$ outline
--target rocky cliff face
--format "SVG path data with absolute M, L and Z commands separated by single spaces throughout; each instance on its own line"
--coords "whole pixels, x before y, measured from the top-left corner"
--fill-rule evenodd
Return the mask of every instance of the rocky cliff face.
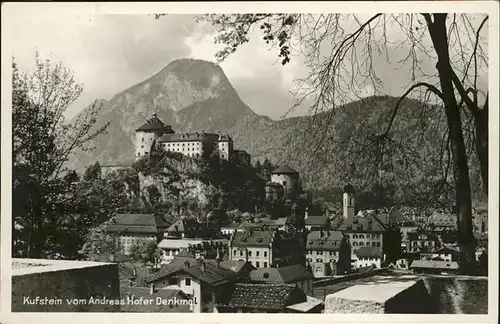
M 235 126 L 236 121 L 256 114 L 242 101 L 219 66 L 207 61 L 188 59 L 180 59 L 172 62 L 159 72 L 148 79 L 117 94 L 111 100 L 98 100 L 103 106 L 99 116 L 97 126 L 110 122 L 107 134 L 101 136 L 94 142 L 95 150 L 88 153 L 79 151 L 71 161 L 69 166 L 78 170 L 98 160 L 101 164 L 122 164 L 132 162 L 134 154 L 133 140 L 136 128 L 155 111 L 166 124 L 170 124 L 174 130 L 179 131 L 203 130 L 208 131 L 225 131 Z

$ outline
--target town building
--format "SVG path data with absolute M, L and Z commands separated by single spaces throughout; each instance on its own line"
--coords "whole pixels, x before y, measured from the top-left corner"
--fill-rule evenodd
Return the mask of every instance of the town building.
M 341 256 L 342 240 L 345 236 L 339 231 L 335 231 L 319 230 L 317 231 L 313 231 L 308 234 L 306 248 L 307 250 L 306 259 L 315 277 L 322 277 L 344 272 L 349 269 L 339 269 L 340 265 L 339 260 Z M 348 264 L 350 264 L 350 246 L 346 241 L 347 251 L 347 258 L 349 258 Z
M 358 249 L 356 253 L 356 268 L 363 268 L 373 266 L 377 268 L 381 268 L 383 255 L 381 248 L 370 246 L 363 246 Z
M 228 291 L 232 291 L 235 283 L 243 281 L 248 274 L 243 271 L 239 271 L 244 267 L 240 267 L 237 271 L 224 267 L 219 257 L 218 259 L 210 262 L 200 259 L 198 260 L 190 259 L 174 261 L 169 264 L 164 266 L 149 282 L 151 289 L 162 288 L 176 286 L 180 288 L 189 298 L 194 300 L 192 311 L 196 313 L 205 312 L 213 312 L 217 303 L 223 301 Z
M 169 263 L 182 252 L 188 253 L 196 258 L 204 257 L 205 258 L 215 258 L 218 249 L 224 253 L 228 250 L 229 241 L 225 238 L 202 239 L 200 238 L 182 238 L 178 239 L 172 238 L 165 238 L 158 244 L 158 248 L 163 252 L 161 257 L 162 263 Z
M 183 238 L 190 238 L 211 237 L 217 234 L 218 230 L 213 226 L 207 226 L 207 223 L 192 217 L 181 216 L 181 218 L 174 223 L 165 230 L 164 235 L 165 238 L 174 238 L 178 239 Z
M 458 248 L 450 246 L 444 246 L 440 248 L 438 248 L 429 253 L 422 253 L 420 254 L 421 258 L 421 260 L 428 260 L 445 261 L 449 262 L 454 261 L 458 262 L 459 260 L 460 252 Z
M 324 303 L 320 300 L 308 296 L 299 288 L 294 284 L 251 284 L 237 283 L 228 298 L 223 302 L 217 304 L 217 312 L 222 313 L 320 313 L 324 308 Z
M 276 268 L 270 268 L 266 269 L 262 268 L 254 270 L 250 272 L 250 279 L 251 283 L 283 284 L 294 284 L 308 295 L 312 294 L 313 288 L 313 282 L 314 276 L 306 268 L 306 267 L 300 264 Z
M 158 117 L 156 113 L 151 118 L 146 120 L 144 124 L 136 130 L 135 151 L 136 160 L 149 155 L 153 149 L 162 149 L 166 151 L 180 153 L 189 157 L 197 158 L 209 155 L 218 151 L 220 159 L 229 160 L 233 157 L 233 141 L 229 135 L 224 135 L 220 133 L 205 133 L 204 131 L 191 133 L 175 133 L 169 125 L 165 125 Z M 242 157 L 244 161 L 248 161 L 248 156 L 239 151 L 238 157 Z
M 407 253 L 429 253 L 439 247 L 440 243 L 439 239 L 436 235 L 431 232 L 422 229 L 416 230 L 418 231 L 408 233 L 408 244 Z
M 436 210 L 428 219 L 425 228 L 441 238 L 442 241 L 446 243 L 455 243 L 457 240 L 457 234 L 458 230 L 457 225 L 457 216 L 448 211 L 442 210 Z
M 449 262 L 445 261 L 421 260 L 414 260 L 411 264 L 410 268 L 413 272 L 421 274 L 454 274 L 458 273 L 459 269 L 458 263 L 453 261 Z
M 308 208 L 306 208 L 304 216 L 306 230 L 311 231 L 321 230 L 325 230 L 325 231 L 330 229 L 330 218 L 324 215 L 309 215 Z
M 257 268 L 261 268 L 280 267 L 295 264 L 302 258 L 302 249 L 298 246 L 302 243 L 296 240 L 296 238 L 283 231 L 270 229 L 252 228 L 244 232 L 234 232 L 229 241 L 229 260 L 240 260 L 249 262 Z
M 163 231 L 167 228 L 168 225 L 162 217 L 154 214 L 117 214 L 105 226 L 106 233 L 115 236 L 120 249 L 120 252 L 127 255 L 130 255 L 134 246 L 144 243 L 145 244 L 152 242 L 157 243 L 159 238 L 163 235 Z
M 420 228 L 417 224 L 412 221 L 401 223 L 399 227 L 401 235 L 401 247 L 403 252 L 408 252 L 409 239 L 408 238 L 408 233 L 415 232 Z

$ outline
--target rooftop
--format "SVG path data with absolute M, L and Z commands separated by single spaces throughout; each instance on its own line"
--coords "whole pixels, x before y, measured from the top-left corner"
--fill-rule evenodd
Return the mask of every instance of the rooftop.
M 235 232 L 233 236 L 231 244 L 234 246 L 269 246 L 271 243 L 273 238 L 274 232 L 273 230 L 252 230 L 254 231 L 239 232 Z
M 168 132 L 172 132 L 173 134 L 173 131 L 169 125 L 166 125 L 158 118 L 156 113 L 154 113 L 152 118 L 147 119 L 145 123 L 143 125 L 136 129 L 136 131 L 149 131 Z
M 116 214 L 106 225 L 106 232 L 120 232 L 125 231 L 135 233 L 152 234 L 156 234 L 168 226 L 168 224 L 159 216 L 152 214 Z
M 247 262 L 233 261 L 221 261 L 217 267 L 217 260 L 204 260 L 205 270 L 202 272 L 201 265 L 201 261 L 190 257 L 176 257 L 168 264 L 164 265 L 151 281 L 152 282 L 157 281 L 165 277 L 173 274 L 182 271 L 201 281 L 210 284 L 216 284 L 223 281 L 235 279 Z
M 228 301 L 224 306 L 231 308 L 245 308 L 258 309 L 275 310 L 279 311 L 284 309 L 288 306 L 302 302 L 306 302 L 307 300 L 306 294 L 294 284 L 241 284 L 236 284 L 236 285 Z
M 341 242 L 343 236 L 342 232 L 338 231 L 313 231 L 308 234 L 307 239 L 307 250 L 316 250 L 335 251 L 339 250 Z
M 307 218 L 304 219 L 305 221 L 306 226 L 326 226 L 328 219 L 326 216 L 322 215 L 308 215 Z
M 410 268 L 415 268 L 436 269 L 445 269 L 458 270 L 459 266 L 457 262 L 452 261 L 452 262 L 443 261 L 427 260 L 414 260 L 411 265 Z
M 211 142 L 219 141 L 224 142 L 232 142 L 232 138 L 228 135 L 224 135 L 216 133 L 194 132 L 196 133 L 181 133 L 165 134 L 159 138 L 159 143 L 170 142 L 193 142 L 193 141 L 197 142 L 201 141 L 202 142 L 206 141 Z
M 356 215 L 349 217 L 343 221 L 340 225 L 338 229 L 343 231 L 364 232 L 382 232 L 386 229 L 383 223 L 378 219 L 376 215 L 372 214 L 369 214 L 363 217 Z
M 271 174 L 298 174 L 298 172 L 287 165 L 285 165 L 278 167 L 278 168 L 271 172 Z
M 250 279 L 254 282 L 279 283 L 294 283 L 299 281 L 313 279 L 313 275 L 301 264 L 297 264 L 289 266 L 276 268 L 262 268 L 254 270 L 250 272 Z

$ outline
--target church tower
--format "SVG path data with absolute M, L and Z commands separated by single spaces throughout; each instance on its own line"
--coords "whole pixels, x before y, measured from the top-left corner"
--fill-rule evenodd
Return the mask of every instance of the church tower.
M 344 219 L 346 219 L 350 217 L 353 217 L 355 212 L 355 197 L 354 199 L 355 192 L 355 188 L 349 183 L 344 187 L 343 198 L 343 215 Z

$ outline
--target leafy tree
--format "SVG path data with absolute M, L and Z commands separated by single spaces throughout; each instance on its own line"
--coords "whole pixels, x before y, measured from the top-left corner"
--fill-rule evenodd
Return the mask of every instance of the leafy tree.
M 84 171 L 83 179 L 86 181 L 91 181 L 95 180 L 100 179 L 102 175 L 101 168 L 99 162 L 95 162 L 95 163 L 86 168 L 85 173 Z
M 105 131 L 107 124 L 98 129 L 93 129 L 100 107 L 96 103 L 91 106 L 70 123 L 64 121 L 64 111 L 78 98 L 82 91 L 82 87 L 74 81 L 73 74 L 61 64 L 54 65 L 48 60 L 43 61 L 37 53 L 35 60 L 35 69 L 33 73 L 21 73 L 13 58 L 12 83 L 13 89 L 12 94 L 13 176 L 13 203 L 12 208 L 13 238 L 12 255 L 17 256 L 39 258 L 69 258 L 77 256 L 78 244 L 82 243 L 86 230 L 93 221 L 92 217 L 84 218 L 73 211 L 74 203 L 85 199 L 80 192 L 75 192 L 76 188 L 69 177 L 63 177 L 66 162 L 76 148 L 86 150 L 91 149 L 90 141 Z
M 254 166 L 255 172 L 260 173 L 262 172 L 262 166 L 260 162 L 260 160 L 257 160 Z
M 473 157 L 468 147 L 474 148 L 479 164 L 484 193 L 488 192 L 488 94 L 481 91 L 478 82 L 481 71 L 487 68 L 487 55 L 485 51 L 485 38 L 480 34 L 489 17 L 483 15 L 477 22 L 473 16 L 466 14 L 429 13 L 415 14 L 385 14 L 379 13 L 368 17 L 357 15 L 330 14 L 324 15 L 298 14 L 238 14 L 234 15 L 214 14 L 198 18 L 210 22 L 217 28 L 216 42 L 226 45 L 217 54 L 219 60 L 223 60 L 248 41 L 251 27 L 259 26 L 264 40 L 278 49 L 278 54 L 283 65 L 290 62 L 294 49 L 302 54 L 306 64 L 311 70 L 310 74 L 299 82 L 296 93 L 297 99 L 295 107 L 305 102 L 311 103 L 310 111 L 316 116 L 321 112 L 327 112 L 319 118 L 313 118 L 315 127 L 310 129 L 319 158 L 323 142 L 332 138 L 329 128 L 333 120 L 340 112 L 336 107 L 352 99 L 353 90 L 357 97 L 368 84 L 377 92 L 383 85 L 375 69 L 375 53 L 389 61 L 388 44 L 406 45 L 408 53 L 402 64 L 409 68 L 411 80 L 407 90 L 396 104 L 384 127 L 374 132 L 367 132 L 363 141 L 358 143 L 346 160 L 353 161 L 352 168 L 364 169 L 370 176 L 377 178 L 396 161 L 412 166 L 418 163 L 417 147 L 402 145 L 402 139 L 393 138 L 394 129 L 398 116 L 403 117 L 400 109 L 404 99 L 417 89 L 423 89 L 420 99 L 435 102 L 429 110 L 420 109 L 420 119 L 423 124 L 433 119 L 444 120 L 445 129 L 443 133 L 440 157 L 441 174 L 429 191 L 437 198 L 447 191 L 454 191 L 457 210 L 462 269 L 467 273 L 474 263 L 474 238 L 472 233 L 471 193 L 468 161 Z M 423 70 L 421 63 L 424 59 L 436 63 L 433 75 Z M 391 37 L 386 30 L 392 27 L 398 28 L 403 38 Z M 450 168 L 454 177 L 449 185 Z

